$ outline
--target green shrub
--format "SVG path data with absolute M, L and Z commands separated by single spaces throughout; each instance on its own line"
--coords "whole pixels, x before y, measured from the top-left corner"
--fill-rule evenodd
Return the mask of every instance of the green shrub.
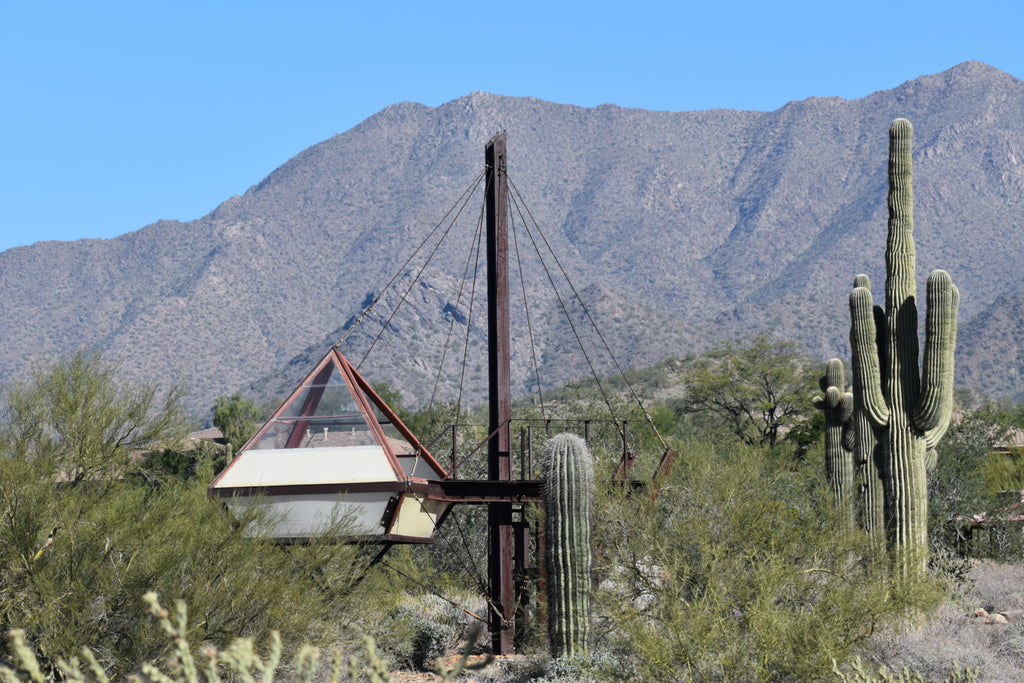
M 848 525 L 834 508 L 814 457 L 794 472 L 792 460 L 738 443 L 693 443 L 679 449 L 679 456 L 656 499 L 608 486 L 599 506 L 597 537 L 599 583 L 595 649 L 627 656 L 641 680 L 812 680 L 829 674 L 832 659 L 847 660 L 878 626 L 910 609 L 931 607 L 943 594 L 931 580 L 892 584 L 885 559 L 875 558 L 869 538 Z
M 134 446 L 156 447 L 181 430 L 176 406 L 156 399 L 156 391 L 123 383 L 93 356 L 78 356 L 35 371 L 31 379 L 10 388 L 0 438 L 6 457 L 0 457 L 0 623 L 22 627 L 35 645 L 42 667 L 53 672 L 57 662 L 87 645 L 106 669 L 118 675 L 161 652 L 166 646 L 157 633 L 147 632 L 137 606 L 138 596 L 152 590 L 185 599 L 197 616 L 187 636 L 198 641 L 219 641 L 235 635 L 265 640 L 273 627 L 282 629 L 288 643 L 354 641 L 364 619 L 373 620 L 377 589 L 386 590 L 373 574 L 361 583 L 370 551 L 334 542 L 331 534 L 305 546 L 280 547 L 245 536 L 249 521 L 232 519 L 219 503 L 208 500 L 206 486 L 214 474 L 208 465 L 192 479 L 144 476 Z M 0 642 L 0 659 L 11 655 Z
M 456 646 L 472 626 L 472 618 L 456 606 L 437 595 L 426 594 L 418 597 L 407 596 L 393 609 L 388 612 L 384 624 L 375 634 L 385 653 L 394 659 L 396 666 L 422 671 L 431 669 L 437 659 Z
M 365 569 L 363 551 L 352 546 L 319 542 L 305 546 L 277 547 L 244 536 L 244 521 L 237 523 L 217 504 L 207 499 L 203 482 L 171 482 L 157 489 L 130 483 L 60 489 L 36 474 L 25 477 L 22 463 L 3 458 L 0 462 L 0 488 L 7 508 L 0 524 L 0 623 L 21 625 L 35 643 L 47 666 L 87 644 L 108 669 L 121 673 L 125 666 L 154 656 L 164 646 L 157 638 L 145 635 L 136 606 L 137 595 L 152 589 L 186 598 L 198 616 L 190 636 L 198 640 L 218 640 L 234 634 L 265 638 L 273 625 L 284 629 L 291 641 L 351 637 L 358 627 L 356 604 L 369 613 L 375 582 L 355 583 Z M 48 533 L 56 527 L 51 543 L 43 549 Z M 17 488 L 16 498 L 5 495 Z
M 283 673 L 287 679 L 306 683 L 325 680 L 331 682 L 368 680 L 372 683 L 384 683 L 390 680 L 388 668 L 377 654 L 374 641 L 368 637 L 363 639 L 364 653 L 362 657 L 352 656 L 344 658 L 340 650 L 331 650 L 328 667 L 321 667 L 321 650 L 304 645 L 286 666 L 282 666 L 282 644 L 277 630 L 270 633 L 270 649 L 262 655 L 251 638 L 237 638 L 223 651 L 212 645 L 205 645 L 197 658 L 190 640 L 186 604 L 179 600 L 173 615 L 159 603 L 157 593 L 146 593 L 144 599 L 170 646 L 170 651 L 162 665 L 147 661 L 141 664 L 129 680 L 162 683 L 219 683 L 223 680 L 255 681 L 255 674 L 265 683 L 272 683 L 276 674 Z M 90 680 L 107 683 L 110 673 L 87 646 L 80 650 L 84 663 L 76 657 L 58 660 L 53 670 L 56 676 L 48 676 L 25 638 L 24 630 L 16 629 L 8 633 L 9 656 L 8 665 L 0 665 L 0 682 L 15 683 L 24 680 L 42 683 L 55 677 L 73 683 L 85 683 Z M 449 668 L 439 664 L 437 670 L 441 681 L 451 681 L 465 671 L 482 669 L 491 663 L 492 658 L 470 664 L 470 659 L 479 631 L 474 631 L 466 642 L 459 659 Z

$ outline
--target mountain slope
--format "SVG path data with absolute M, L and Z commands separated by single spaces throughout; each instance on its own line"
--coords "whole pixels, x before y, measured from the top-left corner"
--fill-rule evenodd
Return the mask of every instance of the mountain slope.
M 211 405 L 214 398 L 280 373 L 293 360 L 340 337 L 342 327 L 375 295 L 482 169 L 483 145 L 499 128 L 508 132 L 510 176 L 577 288 L 594 296 L 619 323 L 597 319 L 615 354 L 625 366 L 698 350 L 719 339 L 766 328 L 803 341 L 816 356 L 848 355 L 847 296 L 855 273 L 868 273 L 880 294 L 884 276 L 887 126 L 902 115 L 915 123 L 916 232 L 920 281 L 936 266 L 950 271 L 963 296 L 958 378 L 990 394 L 1024 396 L 1022 373 L 981 373 L 980 364 L 1020 355 L 1020 341 L 1007 334 L 994 341 L 989 320 L 996 301 L 1019 293 L 1024 227 L 1018 217 L 1024 198 L 1024 82 L 983 64 L 971 62 L 857 100 L 809 98 L 767 113 L 743 111 L 653 112 L 605 105 L 588 108 L 476 92 L 436 108 L 404 102 L 387 108 L 354 128 L 299 153 L 240 197 L 230 198 L 208 216 L 189 223 L 162 221 L 116 239 L 37 244 L 0 253 L 0 377 L 11 375 L 31 361 L 86 345 L 102 348 L 132 376 L 189 383 L 197 412 Z M 439 250 L 428 276 L 436 292 L 407 305 L 414 324 L 385 334 L 366 363 L 371 380 L 384 379 L 418 401 L 426 397 L 425 358 L 439 358 L 457 294 L 448 290 L 466 268 L 465 248 Z M 540 265 L 526 265 L 529 299 L 538 299 L 535 330 L 545 378 L 566 377 L 582 367 L 563 359 L 564 337 Z M 359 332 L 341 350 L 359 357 L 373 334 Z M 529 385 L 532 370 L 519 370 L 517 391 Z M 513 362 L 528 367 L 531 352 L 522 348 Z M 998 324 L 1019 329 L 1022 320 L 1010 317 Z M 479 206 L 467 208 L 471 230 Z

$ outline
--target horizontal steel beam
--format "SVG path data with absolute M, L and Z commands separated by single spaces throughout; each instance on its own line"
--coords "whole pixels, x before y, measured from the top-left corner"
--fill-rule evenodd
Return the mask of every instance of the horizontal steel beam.
M 476 504 L 497 502 L 520 503 L 540 502 L 541 481 L 535 480 L 459 480 L 452 479 L 440 481 L 407 481 L 277 485 L 210 489 L 210 496 L 216 498 L 313 495 L 332 494 L 340 495 L 359 492 L 380 492 L 411 493 L 425 496 L 430 499 L 453 503 Z

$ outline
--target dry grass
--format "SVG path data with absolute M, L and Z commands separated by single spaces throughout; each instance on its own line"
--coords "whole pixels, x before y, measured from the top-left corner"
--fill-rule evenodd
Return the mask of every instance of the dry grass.
M 960 599 L 945 604 L 925 622 L 920 624 L 906 623 L 895 631 L 877 635 L 872 640 L 868 659 L 877 664 L 883 664 L 891 671 L 907 668 L 920 671 L 928 680 L 941 680 L 948 675 L 953 662 L 979 670 L 978 680 L 987 683 L 1024 682 L 1024 565 L 981 561 L 971 571 L 972 583 Z

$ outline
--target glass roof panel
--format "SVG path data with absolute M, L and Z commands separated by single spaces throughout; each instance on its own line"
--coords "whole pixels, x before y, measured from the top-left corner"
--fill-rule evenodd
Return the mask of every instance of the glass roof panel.
M 287 409 L 280 417 L 302 417 L 363 414 L 339 368 L 332 364 L 327 366 L 310 382 L 300 387 L 296 392 Z

